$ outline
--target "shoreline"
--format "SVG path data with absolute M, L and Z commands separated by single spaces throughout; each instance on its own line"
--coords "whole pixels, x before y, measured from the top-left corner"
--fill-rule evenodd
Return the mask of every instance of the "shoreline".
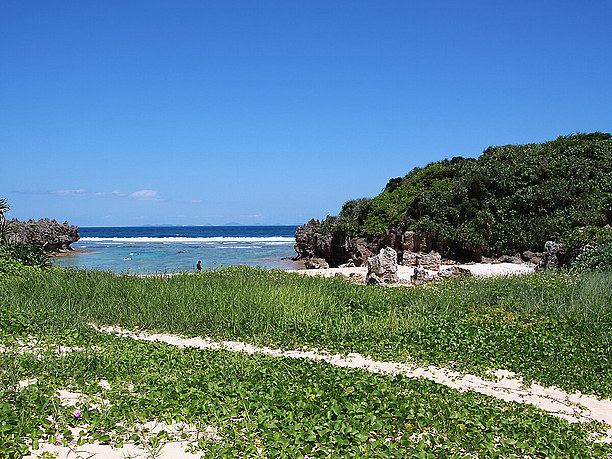
M 59 257 L 63 257 L 75 254 L 84 253 L 89 253 L 94 251 L 91 249 L 71 249 L 71 250 L 63 252 L 53 252 L 48 255 L 51 258 Z
M 486 277 L 521 274 L 528 274 L 535 271 L 535 265 L 527 263 L 518 264 L 514 263 L 469 263 L 467 264 L 441 264 L 439 270 L 425 269 L 432 276 L 433 276 L 454 266 L 467 269 L 476 277 Z M 359 267 L 339 268 L 302 269 L 286 270 L 288 272 L 293 272 L 305 275 L 329 277 L 340 276 L 360 278 L 361 277 L 365 280 L 368 268 L 364 266 Z M 411 278 L 414 273 L 415 267 L 399 265 L 397 275 L 401 283 L 412 283 Z

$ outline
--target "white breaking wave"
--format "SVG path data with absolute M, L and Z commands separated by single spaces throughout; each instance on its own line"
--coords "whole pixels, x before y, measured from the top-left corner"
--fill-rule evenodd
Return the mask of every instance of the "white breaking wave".
M 234 244 L 238 243 L 243 244 L 256 243 L 268 245 L 282 245 L 295 243 L 295 238 L 291 237 L 84 237 L 79 239 L 79 243 L 82 242 L 101 243 L 114 244 L 155 243 L 159 244 L 163 243 L 182 244 L 200 244 L 219 243 Z

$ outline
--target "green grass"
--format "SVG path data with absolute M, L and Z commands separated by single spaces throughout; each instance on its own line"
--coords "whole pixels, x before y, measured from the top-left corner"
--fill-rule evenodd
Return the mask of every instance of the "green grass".
M 571 424 L 530 407 L 501 401 L 472 392 L 462 393 L 429 381 L 379 375 L 359 370 L 342 369 L 319 362 L 180 348 L 85 331 L 45 338 L 38 342 L 41 357 L 8 353 L 1 354 L 3 407 L 10 404 L 14 407 L 8 421 L 13 423 L 12 437 L 0 434 L 5 447 L 16 447 L 34 439 L 86 442 L 92 440 L 119 446 L 128 441 L 141 442 L 153 449 L 166 438 L 163 433 L 152 435 L 132 430 L 129 426 L 151 420 L 186 423 L 204 430 L 208 425 L 216 428 L 221 441 L 202 439 L 194 444 L 194 449 L 205 457 L 235 457 L 238 451 L 245 457 L 397 457 L 502 457 L 605 457 L 612 449 L 589 439 L 595 425 Z M 65 388 L 108 400 L 109 406 L 77 405 L 83 415 L 75 420 L 73 407 L 61 407 L 56 388 Z M 77 350 L 61 357 L 53 352 L 53 344 L 66 341 L 81 345 L 96 344 L 96 349 Z M 73 439 L 67 428 L 78 424 L 87 430 L 79 439 Z M 15 387 L 15 381 L 38 377 L 38 383 L 22 389 Z M 108 380 L 111 389 L 103 389 L 97 383 L 102 379 Z
M 481 457 L 607 457 L 611 449 L 590 440 L 590 431 L 599 426 L 571 424 L 527 406 L 506 403 L 470 392 L 461 393 L 428 381 L 370 374 L 364 371 L 335 368 L 324 363 L 178 348 L 101 334 L 87 324 L 117 324 L 125 327 L 247 341 L 289 348 L 306 345 L 335 352 L 359 352 L 380 358 L 446 366 L 482 373 L 502 367 L 543 383 L 608 396 L 612 395 L 612 273 L 575 274 L 559 273 L 489 279 L 460 279 L 411 288 L 364 287 L 338 279 L 324 279 L 242 267 L 195 274 L 145 278 L 90 271 L 56 270 L 1 279 L 0 286 L 0 344 L 11 350 L 19 340 L 34 341 L 40 356 L 5 351 L 0 354 L 0 457 L 8 451 L 26 451 L 28 442 L 41 439 L 67 440 L 66 427 L 76 422 L 71 410 L 58 404 L 57 388 L 69 388 L 110 400 L 109 408 L 81 407 L 87 432 L 80 441 L 96 440 L 117 445 L 132 439 L 155 447 L 163 438 L 135 432 L 125 426 L 153 419 L 217 427 L 222 442 L 200 441 L 195 448 L 208 457 L 232 457 L 239 450 L 247 457 L 255 457 L 260 446 L 265 457 L 467 457 L 468 453 Z M 51 351 L 59 344 L 79 348 L 64 356 Z M 17 381 L 36 377 L 39 383 L 19 389 Z M 103 389 L 96 383 L 103 378 L 111 382 L 112 390 Z M 133 383 L 134 393 L 125 390 Z
M 414 288 L 373 288 L 350 284 L 340 279 L 309 278 L 293 274 L 242 267 L 191 275 L 141 278 L 89 271 L 58 271 L 5 282 L 0 289 L 0 299 L 6 309 L 29 315 L 38 330 L 80 329 L 90 322 L 224 339 L 239 339 L 254 343 L 286 347 L 310 346 L 335 352 L 359 352 L 380 358 L 439 365 L 453 365 L 463 370 L 484 371 L 501 367 L 546 384 L 554 384 L 566 389 L 606 395 L 612 395 L 612 273 L 576 274 L 560 273 L 490 279 L 463 279 Z

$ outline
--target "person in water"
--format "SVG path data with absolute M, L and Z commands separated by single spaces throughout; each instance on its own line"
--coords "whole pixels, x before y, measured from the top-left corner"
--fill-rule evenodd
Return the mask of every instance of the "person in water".
M 199 260 L 196 266 L 197 271 L 200 272 L 201 272 L 202 268 L 201 264 L 201 260 L 200 262 Z

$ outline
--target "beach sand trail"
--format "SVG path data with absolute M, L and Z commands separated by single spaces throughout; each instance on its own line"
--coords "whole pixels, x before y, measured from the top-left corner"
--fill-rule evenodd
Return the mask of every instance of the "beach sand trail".
M 426 272 L 433 277 L 440 271 L 447 270 L 454 266 L 464 268 L 470 271 L 474 277 L 485 277 L 528 274 L 535 270 L 535 265 L 531 264 L 497 263 L 473 263 L 471 264 L 461 264 L 453 265 L 441 264 L 439 270 L 426 269 Z M 369 268 L 361 267 L 332 268 L 316 269 L 286 270 L 289 272 L 312 276 L 332 277 L 337 276 L 343 276 L 348 277 L 357 275 L 365 279 Z M 398 265 L 397 275 L 401 284 L 410 284 L 415 267 Z
M 485 379 L 475 375 L 462 373 L 445 368 L 430 366 L 425 368 L 406 363 L 380 361 L 354 353 L 333 355 L 326 352 L 300 349 L 286 350 L 257 346 L 238 341 L 214 341 L 210 339 L 198 337 L 188 338 L 172 334 L 137 332 L 114 326 L 98 326 L 90 324 L 93 328 L 105 333 L 114 334 L 139 340 L 164 343 L 172 346 L 214 350 L 222 350 L 250 354 L 263 354 L 275 357 L 302 358 L 324 361 L 332 365 L 391 375 L 398 374 L 413 378 L 424 378 L 460 391 L 470 390 L 508 402 L 529 403 L 550 414 L 565 419 L 570 422 L 580 422 L 601 421 L 608 425 L 607 435 L 600 440 L 612 443 L 612 400 L 579 393 L 570 393 L 555 387 L 545 387 L 537 383 L 525 384 L 522 378 L 510 371 L 500 370 L 493 372 L 495 380 Z M 94 444 L 62 446 L 41 442 L 40 449 L 23 459 L 33 459 L 40 456 L 44 451 L 56 454 L 59 459 L 89 459 L 93 458 L 118 459 L 127 457 L 138 458 L 151 457 L 150 451 L 146 451 L 140 445 L 126 444 L 121 448 L 114 448 L 108 445 Z M 190 453 L 184 451 L 191 441 L 187 440 L 181 441 L 172 441 L 167 443 L 154 455 L 159 459 L 179 459 L 195 457 Z M 63 402 L 69 404 L 76 394 L 68 394 Z M 163 428 L 167 430 L 169 426 L 161 425 L 157 429 Z
M 136 332 L 113 326 L 94 327 L 104 333 L 114 333 L 135 339 L 165 343 L 173 346 L 223 350 L 253 354 L 259 353 L 276 357 L 303 358 L 323 361 L 340 367 L 357 368 L 372 372 L 388 374 L 399 374 L 413 378 L 421 377 L 460 391 L 471 390 L 506 401 L 531 404 L 551 414 L 573 422 L 601 421 L 611 427 L 607 435 L 612 443 L 612 400 L 579 393 L 569 393 L 557 387 L 545 387 L 539 383 L 526 384 L 521 377 L 512 372 L 500 369 L 494 372 L 495 380 L 491 380 L 470 374 L 462 373 L 445 368 L 430 366 L 425 368 L 405 363 L 379 361 L 354 353 L 333 355 L 315 350 L 285 350 L 256 346 L 238 341 L 214 341 L 202 337 L 187 338 L 171 334 Z

